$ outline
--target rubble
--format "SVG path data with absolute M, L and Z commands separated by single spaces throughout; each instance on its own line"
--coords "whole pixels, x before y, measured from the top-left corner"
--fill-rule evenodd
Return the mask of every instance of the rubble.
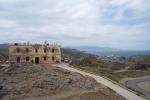
M 0 72 L 0 99 L 3 100 L 39 100 L 43 100 L 43 98 L 48 96 L 48 98 L 57 97 L 57 99 L 47 99 L 50 100 L 62 100 L 62 96 L 63 98 L 67 98 L 73 95 L 78 94 L 80 94 L 82 90 L 83 91 L 86 93 L 93 91 L 93 92 L 98 91 L 96 92 L 102 91 L 100 92 L 107 91 L 110 96 L 109 91 L 106 87 L 102 85 L 97 83 L 94 79 L 87 76 L 84 76 L 80 74 L 72 72 L 59 68 L 47 65 L 29 65 L 27 66 L 11 66 L 6 69 L 8 70 L 4 72 Z M 125 100 L 123 99 L 115 99 L 118 100 Z M 115 95 L 116 98 L 120 97 Z M 66 99 L 69 100 L 73 100 L 71 99 Z M 104 98 L 108 98 L 107 96 Z M 71 93 L 70 95 L 68 94 Z M 79 100 L 81 99 L 76 99 Z M 93 99 L 88 99 L 91 100 Z

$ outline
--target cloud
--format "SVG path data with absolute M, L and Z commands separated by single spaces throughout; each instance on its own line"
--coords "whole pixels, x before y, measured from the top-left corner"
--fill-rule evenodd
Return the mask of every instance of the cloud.
M 43 40 L 54 41 L 61 43 L 63 45 L 87 45 L 106 46 L 118 48 L 129 49 L 150 49 L 149 42 L 150 44 L 150 36 L 149 32 L 150 20 L 150 5 L 149 7 L 150 1 L 148 0 L 131 0 L 133 1 L 127 0 L 72 0 L 74 1 L 68 0 L 43 0 L 45 1 L 37 0 L 12 0 L 14 1 L 8 0 L 1 0 L 0 3 L 0 43 L 7 42 L 22 42 L 30 40 L 32 42 L 39 42 Z

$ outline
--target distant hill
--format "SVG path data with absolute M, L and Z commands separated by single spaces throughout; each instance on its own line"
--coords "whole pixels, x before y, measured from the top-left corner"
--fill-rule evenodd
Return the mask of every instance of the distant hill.
M 67 48 L 74 49 L 87 52 L 90 53 L 94 53 L 106 51 L 106 52 L 111 51 L 121 51 L 119 49 L 111 48 L 102 47 L 92 46 L 67 46 L 69 47 L 64 47 Z
M 127 59 L 128 62 L 131 62 L 134 63 L 132 62 L 137 63 L 149 63 L 150 65 L 150 56 L 132 56 Z
M 150 55 L 150 50 L 145 50 L 141 51 L 137 50 L 124 50 L 112 48 L 99 47 L 93 46 L 67 46 L 69 47 L 64 47 L 66 48 L 75 49 L 80 51 L 84 51 L 85 52 L 94 54 L 99 55 L 103 55 L 101 56 L 106 55 L 104 56 L 112 55 L 125 56 L 126 57 L 138 55 Z
M 74 49 L 64 48 L 60 49 L 62 50 L 62 58 L 69 58 L 73 60 L 78 60 L 84 57 L 93 57 L 91 58 L 95 57 L 94 58 L 98 56 L 93 54 L 92 54 L 81 51 Z
M 7 60 L 8 58 L 8 50 L 9 44 L 0 44 L 0 60 Z
M 0 44 L 0 48 L 4 48 L 4 49 L 9 47 L 9 44 Z

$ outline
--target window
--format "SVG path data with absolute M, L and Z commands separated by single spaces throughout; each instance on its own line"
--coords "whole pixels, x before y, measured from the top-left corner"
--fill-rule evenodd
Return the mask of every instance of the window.
M 38 51 L 37 47 L 35 50 L 36 54 Z
M 29 53 L 29 48 L 26 48 L 26 53 Z
M 26 57 L 26 61 L 29 61 L 30 59 L 30 57 Z
M 48 58 L 44 57 L 44 61 L 48 60 L 46 59 Z
M 46 47 L 45 49 L 44 47 L 44 53 L 48 52 L 47 51 Z
M 20 57 L 17 57 L 17 63 L 20 63 Z
M 53 47 L 52 50 L 53 54 L 55 50 Z
M 20 48 L 17 48 L 17 53 L 20 53 Z
M 52 61 L 56 60 L 55 59 L 55 57 L 52 57 Z

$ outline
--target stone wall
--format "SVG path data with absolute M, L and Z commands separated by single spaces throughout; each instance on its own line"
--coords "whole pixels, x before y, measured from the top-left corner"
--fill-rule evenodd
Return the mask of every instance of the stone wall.
M 9 48 L 9 59 L 10 63 L 40 63 L 38 64 L 47 63 L 52 63 L 61 62 L 61 51 L 60 46 L 56 44 L 48 45 L 33 44 L 31 45 L 32 44 L 28 45 L 24 45 L 18 44 L 16 45 L 11 45 Z

